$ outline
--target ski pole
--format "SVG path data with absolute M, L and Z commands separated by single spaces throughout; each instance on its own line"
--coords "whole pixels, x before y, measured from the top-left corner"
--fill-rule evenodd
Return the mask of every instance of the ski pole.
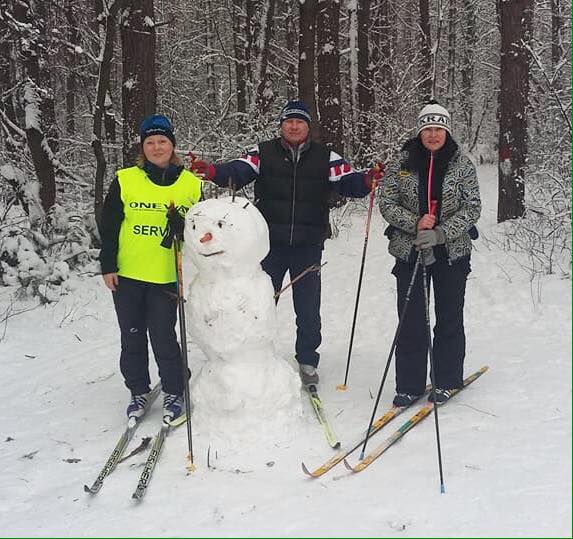
M 443 470 L 439 429 L 438 408 L 436 401 L 435 367 L 434 360 L 431 330 L 431 326 L 429 304 L 429 287 L 427 271 L 427 257 L 431 248 L 424 251 L 422 255 L 423 259 L 422 263 L 423 267 L 423 281 L 425 312 L 427 335 L 427 348 L 430 361 L 430 375 L 432 387 L 431 393 L 434 403 L 434 413 L 436 437 L 440 482 L 440 492 L 445 494 L 445 488 L 443 474 Z M 438 200 L 433 200 L 431 195 L 433 174 L 434 155 L 431 151 L 428 175 L 428 210 L 431 215 L 436 215 Z
M 327 264 L 327 261 L 319 265 L 313 264 L 308 267 L 299 274 L 280 290 L 274 294 L 275 302 L 279 298 L 281 294 L 306 275 L 311 272 L 319 272 L 323 266 Z
M 181 345 L 182 362 L 184 386 L 184 398 L 187 421 L 188 453 L 187 460 L 188 458 L 187 470 L 191 472 L 195 470 L 193 455 L 192 434 L 191 416 L 190 395 L 189 382 L 190 378 L 189 373 L 187 347 L 185 314 L 184 303 L 182 263 L 181 243 L 181 239 L 176 236 L 174 239 L 174 248 L 176 273 L 177 296 L 179 325 Z
M 425 260 L 426 256 L 424 252 L 423 256 L 424 260 L 422 264 L 423 278 L 422 284 L 424 292 L 425 313 L 427 334 L 427 348 L 430 360 L 430 375 L 432 387 L 431 394 L 433 396 L 434 406 L 433 405 L 435 424 L 436 436 L 438 460 L 440 480 L 440 492 L 445 494 L 445 489 L 444 482 L 439 429 L 438 412 L 438 406 L 436 402 L 436 395 L 435 391 L 436 387 L 435 380 L 435 368 L 432 344 L 431 328 L 429 306 L 428 278 Z
M 336 389 L 340 391 L 345 391 L 347 388 L 347 383 L 352 350 L 359 303 L 360 295 L 365 263 L 372 213 L 375 197 L 376 182 L 372 180 L 370 195 L 366 224 L 365 236 L 358 282 L 357 294 L 356 297 L 352 324 L 348 352 L 345 375 L 343 384 L 337 385 Z
M 398 337 L 400 333 L 410 300 L 411 293 L 417 275 L 421 260 L 421 252 L 418 252 L 412 275 L 406 294 L 403 307 L 399 317 L 399 321 L 391 346 L 380 385 L 377 396 L 368 427 L 366 431 L 367 435 L 363 444 L 360 456 L 360 460 L 363 460 L 365 454 L 367 443 L 369 439 L 369 434 L 373 424 L 380 399 L 391 361 L 393 355 L 396 347 Z

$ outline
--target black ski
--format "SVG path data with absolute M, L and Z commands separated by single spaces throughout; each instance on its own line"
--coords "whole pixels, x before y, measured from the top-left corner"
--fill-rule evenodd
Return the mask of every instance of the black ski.
M 126 428 L 120 437 L 116 445 L 92 486 L 84 485 L 84 491 L 90 494 L 94 495 L 98 493 L 102 487 L 104 479 L 113 472 L 116 467 L 139 425 L 149 409 L 159 394 L 162 386 L 158 383 L 152 390 L 146 406 L 144 415 L 140 419 L 130 418 Z

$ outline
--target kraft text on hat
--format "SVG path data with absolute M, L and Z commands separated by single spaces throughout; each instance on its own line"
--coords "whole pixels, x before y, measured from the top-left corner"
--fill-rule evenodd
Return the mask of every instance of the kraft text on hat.
M 433 101 L 423 107 L 418 116 L 416 125 L 418 134 L 424 129 L 430 127 L 440 127 L 446 130 L 451 136 L 451 118 L 449 112 L 444 107 Z

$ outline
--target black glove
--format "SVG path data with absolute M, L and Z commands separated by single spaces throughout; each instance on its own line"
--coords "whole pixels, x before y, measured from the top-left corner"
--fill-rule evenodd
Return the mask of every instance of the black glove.
M 413 243 L 418 251 L 427 249 L 435 246 L 440 244 L 444 244 L 446 240 L 445 235 L 442 229 L 437 225 L 434 229 L 428 230 L 426 229 L 418 231 L 416 238 Z
M 167 248 L 171 248 L 174 238 L 176 237 L 180 240 L 182 240 L 184 235 L 185 220 L 174 207 L 170 207 L 166 215 L 167 219 L 167 224 L 164 236 L 160 246 Z

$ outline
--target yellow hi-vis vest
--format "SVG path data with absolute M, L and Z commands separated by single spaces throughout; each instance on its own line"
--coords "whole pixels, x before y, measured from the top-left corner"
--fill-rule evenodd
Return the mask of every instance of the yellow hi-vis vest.
M 120 227 L 117 261 L 119 275 L 137 280 L 154 283 L 169 283 L 177 281 L 173 250 L 165 248 L 160 245 L 166 230 L 167 223 L 166 214 L 171 202 L 183 216 L 190 207 L 200 200 L 202 181 L 187 170 L 183 170 L 178 178 L 172 185 L 160 186 L 151 181 L 143 170 L 138 167 L 129 167 L 117 172 L 124 212 L 124 218 Z

